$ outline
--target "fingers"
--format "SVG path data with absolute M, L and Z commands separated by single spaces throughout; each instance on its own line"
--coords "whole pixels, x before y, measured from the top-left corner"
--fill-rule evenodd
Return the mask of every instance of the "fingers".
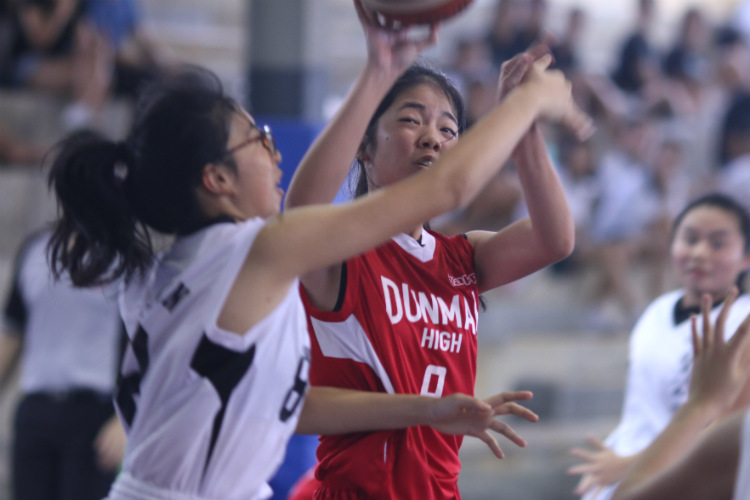
M 571 109 L 564 118 L 563 123 L 577 138 L 578 140 L 583 141 L 591 137 L 596 130 L 593 121 L 590 116 L 573 103 Z
M 503 459 L 504 455 L 499 445 L 495 439 L 491 434 L 489 434 L 486 430 L 474 436 L 478 438 L 484 442 L 490 449 L 495 456 L 499 459 Z
M 738 349 L 740 352 L 740 359 L 746 360 L 750 352 L 750 313 L 743 321 L 737 329 L 730 341 L 730 345 L 732 349 Z
M 714 341 L 717 342 L 723 343 L 725 336 L 724 334 L 726 321 L 730 310 L 738 294 L 737 288 L 733 286 L 726 298 L 717 318 L 714 330 Z
M 513 392 L 505 392 L 491 397 L 484 400 L 492 407 L 494 415 L 514 415 L 534 423 L 539 420 L 539 416 L 529 409 L 513 402 L 532 399 L 533 395 L 530 391 L 515 391 Z
M 553 58 L 552 58 L 551 54 L 546 54 L 533 62 L 533 67 L 537 70 L 541 72 L 545 71 L 549 67 L 552 62 Z
M 572 455 L 587 461 L 589 462 L 594 461 L 595 457 L 593 453 L 587 450 L 580 448 L 572 448 L 569 453 Z
M 509 440 L 520 447 L 526 447 L 526 441 L 522 438 L 507 424 L 498 420 L 494 420 L 490 423 L 489 428 L 498 433 L 504 436 Z
M 691 339 L 692 339 L 694 358 L 701 352 L 701 340 L 699 336 L 697 324 L 698 324 L 698 318 L 692 313 L 690 317 L 691 327 Z
M 507 403 L 499 407 L 494 410 L 494 415 L 505 415 L 510 414 L 524 419 L 530 422 L 536 422 L 539 420 L 539 416 L 535 413 L 529 409 L 523 406 L 519 405 L 515 403 Z
M 585 474 L 580 480 L 574 489 L 574 494 L 578 495 L 582 495 L 586 490 L 587 488 L 585 487 L 588 482 L 589 482 L 589 478 Z
M 589 435 L 586 439 L 588 443 L 592 445 L 597 451 L 603 451 L 607 449 L 606 445 L 599 439 L 593 436 Z
M 544 38 L 539 42 L 531 46 L 525 53 L 529 54 L 534 61 L 547 54 L 551 55 L 550 46 L 554 41 L 554 36 L 548 31 L 544 32 L 551 37 L 550 39 Z
M 575 490 L 575 494 L 581 495 L 588 491 L 591 488 L 597 484 L 597 480 L 595 475 L 590 474 L 586 474 L 581 480 L 577 486 Z
M 588 463 L 579 464 L 574 466 L 569 467 L 566 472 L 570 475 L 585 474 L 590 474 L 595 471 L 596 466 L 592 464 Z
M 530 391 L 509 391 L 497 394 L 483 400 L 494 408 L 508 402 L 527 400 L 533 398 L 533 393 Z
M 703 352 L 710 348 L 712 337 L 710 332 L 712 327 L 710 316 L 711 303 L 712 303 L 710 295 L 704 294 L 701 298 L 701 311 L 703 327 L 702 332 L 702 339 L 701 348 Z

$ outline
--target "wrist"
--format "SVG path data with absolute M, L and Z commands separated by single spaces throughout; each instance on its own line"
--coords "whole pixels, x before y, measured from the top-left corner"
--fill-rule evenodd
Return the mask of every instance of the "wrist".
M 541 90 L 538 85 L 532 82 L 524 82 L 513 90 L 508 96 L 508 99 L 512 98 L 521 102 L 526 107 L 530 109 L 535 120 L 542 114 L 543 108 L 543 103 L 540 97 L 541 93 Z

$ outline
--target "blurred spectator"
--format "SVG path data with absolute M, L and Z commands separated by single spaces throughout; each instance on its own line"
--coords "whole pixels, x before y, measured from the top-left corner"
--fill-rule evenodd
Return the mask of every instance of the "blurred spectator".
M 94 118 L 106 100 L 111 76 L 111 62 L 102 40 L 84 20 L 84 4 L 79 0 L 12 0 L 10 18 L 10 44 L 6 82 L 11 86 L 50 91 L 71 97 L 72 104 L 63 113 L 64 124 L 70 128 L 88 125 Z
M 85 0 L 85 13 L 97 30 L 103 35 L 112 53 L 114 66 L 113 85 L 113 93 L 117 95 L 134 96 L 138 88 L 146 81 L 154 77 L 168 65 L 170 58 L 161 47 L 156 44 L 143 28 L 139 7 L 135 0 Z
M 570 9 L 563 33 L 558 38 L 558 42 L 552 45 L 551 50 L 554 57 L 553 67 L 557 68 L 564 72 L 569 79 L 575 76 L 581 69 L 581 64 L 579 54 L 579 45 L 586 19 L 586 15 L 583 9 L 575 7 Z
M 517 52 L 523 52 L 536 42 L 542 39 L 545 28 L 546 17 L 548 9 L 547 0 L 524 0 L 522 22 L 517 28 L 515 45 L 521 49 Z
M 720 168 L 728 164 L 738 157 L 743 155 L 747 147 L 745 132 L 748 114 L 747 107 L 750 100 L 750 46 L 739 33 L 732 29 L 724 27 L 719 31 L 717 43 L 717 56 L 719 67 L 719 76 L 726 90 L 727 98 L 727 104 L 719 126 L 717 146 L 717 154 L 718 164 Z
M 491 50 L 493 62 L 498 69 L 507 60 L 524 51 L 527 46 L 524 37 L 518 35 L 526 31 L 529 20 L 528 0 L 496 0 L 494 11 L 487 37 L 487 41 Z
M 576 230 L 576 243 L 573 255 L 553 266 L 553 270 L 559 273 L 584 269 L 592 265 L 589 261 L 591 249 L 590 233 L 592 217 L 595 211 L 601 195 L 601 189 L 596 171 L 598 164 L 597 153 L 593 138 L 581 143 L 565 134 L 561 137 L 559 146 L 560 162 L 558 173 L 574 218 Z
M 618 306 L 621 320 L 629 324 L 634 319 L 640 307 L 639 298 L 634 280 L 633 267 L 634 261 L 641 251 L 650 226 L 656 219 L 660 204 L 659 196 L 651 181 L 651 169 L 648 163 L 653 147 L 654 124 L 649 117 L 631 117 L 621 121 L 613 133 L 614 142 L 604 154 L 597 173 L 601 190 L 601 196 L 592 220 L 590 235 L 595 254 L 595 261 L 601 278 L 599 287 L 592 296 L 600 301 L 612 298 Z
M 55 282 L 48 265 L 46 247 L 50 232 L 45 231 L 33 235 L 24 242 L 16 260 L 13 282 L 4 310 L 4 323 L 0 338 L 0 386 L 5 387 L 15 362 L 21 357 L 20 389 L 22 396 L 15 415 L 13 432 L 12 483 L 14 500 L 68 499 L 98 500 L 106 496 L 124 454 L 125 434 L 115 414 L 112 400 L 118 361 L 124 334 L 114 291 L 100 288 L 75 289 L 65 276 Z
M 0 164 L 39 164 L 43 158 L 45 150 L 41 147 L 30 144 L 22 139 L 0 124 Z
M 489 47 L 485 40 L 467 37 L 458 40 L 453 49 L 452 59 L 445 66 L 445 71 L 462 94 L 466 103 L 467 111 L 467 129 L 492 108 L 496 101 L 498 70 L 493 66 Z
M 677 39 L 665 57 L 663 64 L 663 69 L 666 76 L 683 84 L 692 92 L 698 91 L 700 86 L 704 84 L 710 79 L 711 71 L 707 58 L 710 39 L 710 30 L 702 12 L 697 6 L 687 10 L 683 15 Z
M 750 42 L 750 0 L 739 0 L 736 6 L 735 11 L 731 17 L 733 21 L 733 25 L 736 30 L 743 34 L 744 38 Z
M 656 62 L 656 55 L 650 41 L 650 29 L 654 19 L 654 0 L 638 0 L 638 10 L 636 22 L 634 28 L 621 45 L 615 69 L 612 74 L 612 79 L 621 90 L 633 94 L 639 94 L 650 79 L 659 72 Z
M 726 142 L 726 156 L 728 160 L 719 173 L 718 182 L 719 190 L 734 198 L 750 211 L 750 93 L 746 93 L 742 97 L 735 100 L 728 114 L 725 124 L 725 129 L 727 133 Z

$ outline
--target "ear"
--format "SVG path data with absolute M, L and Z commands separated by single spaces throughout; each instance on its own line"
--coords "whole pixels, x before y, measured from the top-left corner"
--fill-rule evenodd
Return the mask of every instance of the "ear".
M 363 141 L 360 145 L 358 149 L 356 158 L 364 165 L 371 161 L 371 153 L 372 147 L 367 143 Z
M 204 166 L 201 178 L 201 185 L 210 193 L 220 195 L 234 192 L 234 187 L 235 177 L 233 172 L 225 166 L 220 164 L 210 163 Z

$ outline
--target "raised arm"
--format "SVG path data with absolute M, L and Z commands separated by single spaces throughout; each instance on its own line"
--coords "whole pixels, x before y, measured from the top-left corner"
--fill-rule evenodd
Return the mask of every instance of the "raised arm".
M 366 65 L 343 104 L 332 120 L 314 142 L 302 160 L 294 175 L 285 198 L 285 208 L 312 204 L 333 202 L 348 173 L 359 147 L 369 121 L 381 100 L 399 76 L 413 63 L 424 48 L 435 43 L 437 39 L 437 26 L 432 26 L 427 38 L 415 41 L 408 39 L 408 29 L 394 30 L 380 26 L 375 15 L 364 8 L 359 0 L 354 0 L 358 16 L 365 32 L 368 56 Z
M 520 138 L 538 117 L 561 120 L 583 135 L 589 130 L 590 120 L 572 102 L 569 84 L 559 72 L 545 70 L 551 59 L 546 58 L 536 62 L 530 72 L 531 77 L 470 131 L 429 169 L 381 189 L 352 203 L 330 206 L 318 205 L 285 212 L 267 224 L 257 237 L 245 265 L 225 306 L 239 322 L 221 323 L 232 331 L 246 331 L 254 322 L 246 317 L 246 302 L 270 304 L 278 301 L 293 279 L 308 272 L 330 266 L 378 245 L 393 235 L 408 230 L 437 215 L 466 205 L 508 158 Z
M 737 463 L 740 418 L 737 414 L 704 432 L 697 447 L 694 446 L 701 432 L 735 402 L 750 373 L 750 314 L 730 340 L 725 343 L 723 331 L 728 311 L 737 294 L 736 289 L 727 299 L 713 327 L 710 323 L 710 299 L 705 296 L 702 302 L 703 336 L 698 336 L 696 324 L 697 320 L 693 319 L 694 362 L 688 400 L 676 413 L 669 425 L 629 468 L 613 496 L 613 500 L 658 499 L 665 498 L 698 499 L 731 498 L 734 473 Z
M 498 232 L 474 231 L 467 235 L 475 250 L 475 260 L 480 291 L 485 291 L 513 281 L 543 268 L 568 256 L 573 250 L 575 235 L 575 224 L 561 184 L 548 154 L 544 138 L 539 125 L 534 122 L 514 150 L 512 157 L 515 163 L 529 213 L 529 217 L 516 222 Z M 503 64 L 497 97 L 501 100 L 521 82 L 534 61 L 550 52 L 545 44 L 539 44 L 525 53 L 520 54 Z

